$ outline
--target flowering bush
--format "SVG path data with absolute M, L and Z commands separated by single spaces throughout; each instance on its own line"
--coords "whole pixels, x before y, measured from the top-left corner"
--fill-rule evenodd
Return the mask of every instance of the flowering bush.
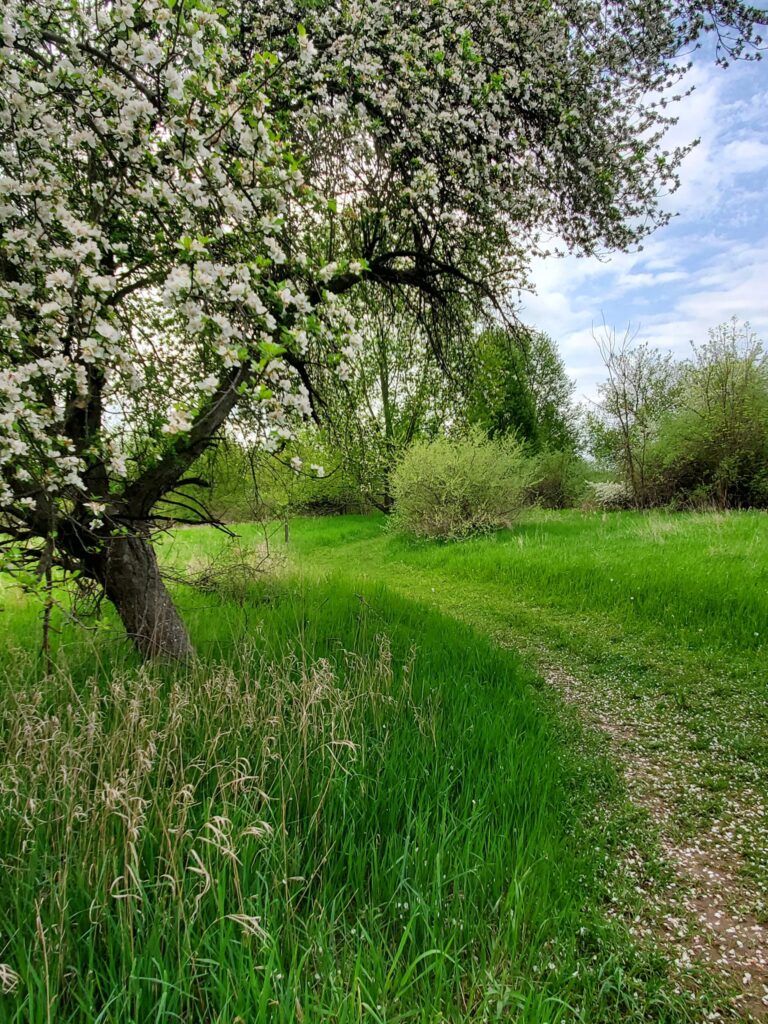
M 522 445 L 513 439 L 491 440 L 478 431 L 460 440 L 440 438 L 431 442 L 417 442 L 407 452 L 395 470 L 392 480 L 395 509 L 392 520 L 396 527 L 415 536 L 445 539 L 455 539 L 510 526 L 524 506 L 532 472 Z
M 606 481 L 587 481 L 587 495 L 584 503 L 586 508 L 592 508 L 604 511 L 621 510 L 633 507 L 634 501 L 631 491 L 624 482 Z

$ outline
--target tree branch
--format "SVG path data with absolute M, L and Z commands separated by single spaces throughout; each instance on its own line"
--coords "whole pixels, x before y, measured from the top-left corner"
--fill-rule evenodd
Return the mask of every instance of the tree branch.
M 41 32 L 41 37 L 44 41 L 55 44 L 63 53 L 73 48 L 81 50 L 96 58 L 128 81 L 160 111 L 162 105 L 161 98 L 158 94 L 147 87 L 132 73 L 112 58 L 110 54 L 81 40 L 72 40 L 51 31 L 47 30 Z
M 240 398 L 240 389 L 253 375 L 252 363 L 246 363 L 230 371 L 193 422 L 191 429 L 180 436 L 168 452 L 127 488 L 123 496 L 124 514 L 130 519 L 148 519 L 153 505 L 177 485 L 177 481 L 210 444 L 216 431 L 221 427 Z

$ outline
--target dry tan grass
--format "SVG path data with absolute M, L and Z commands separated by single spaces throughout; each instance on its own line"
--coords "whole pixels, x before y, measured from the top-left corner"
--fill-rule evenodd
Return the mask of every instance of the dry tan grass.
M 285 885 L 307 885 L 310 879 L 291 877 L 286 823 L 289 803 L 305 790 L 314 792 L 314 816 L 307 826 L 310 832 L 323 813 L 324 799 L 337 776 L 351 771 L 365 737 L 360 722 L 411 699 L 401 686 L 397 701 L 392 695 L 393 672 L 388 641 L 382 637 L 376 659 L 347 654 L 343 680 L 326 659 L 306 660 L 297 655 L 272 664 L 249 650 L 240 650 L 237 664 L 208 669 L 200 665 L 169 678 L 147 668 L 115 675 L 106 685 L 94 679 L 78 690 L 66 674 L 8 695 L 0 711 L 0 820 L 11 826 L 18 843 L 7 853 L 3 870 L 25 874 L 25 854 L 44 852 L 39 876 L 40 898 L 58 906 L 59 928 L 36 929 L 39 958 L 61 986 L 65 974 L 71 897 L 90 893 L 89 919 L 97 931 L 118 913 L 123 933 L 130 942 L 145 911 L 163 904 L 185 931 L 194 928 L 206 905 L 208 921 L 220 878 L 225 876 L 228 901 L 223 914 L 259 945 L 270 938 L 261 920 L 250 912 L 240 881 L 243 858 L 259 855 L 268 874 L 282 877 Z M 10 993 L 19 981 L 14 967 L 1 964 L 0 988 Z

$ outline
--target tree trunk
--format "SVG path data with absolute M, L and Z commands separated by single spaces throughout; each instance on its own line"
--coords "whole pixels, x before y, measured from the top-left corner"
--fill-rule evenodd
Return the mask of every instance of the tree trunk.
M 103 587 L 106 595 L 115 607 L 130 637 L 144 658 L 164 657 L 176 660 L 186 660 L 194 653 L 186 628 L 161 577 L 154 548 L 146 538 L 134 535 L 110 539 L 90 568 Z

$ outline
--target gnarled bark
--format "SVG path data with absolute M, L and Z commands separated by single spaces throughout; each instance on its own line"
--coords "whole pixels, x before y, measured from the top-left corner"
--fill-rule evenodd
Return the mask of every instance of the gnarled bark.
M 193 648 L 185 626 L 161 577 L 155 551 L 151 543 L 144 537 L 133 535 L 110 539 L 98 554 L 89 568 L 103 587 L 107 597 L 115 607 L 129 635 L 144 658 L 161 656 L 177 660 L 185 660 L 193 655 Z

